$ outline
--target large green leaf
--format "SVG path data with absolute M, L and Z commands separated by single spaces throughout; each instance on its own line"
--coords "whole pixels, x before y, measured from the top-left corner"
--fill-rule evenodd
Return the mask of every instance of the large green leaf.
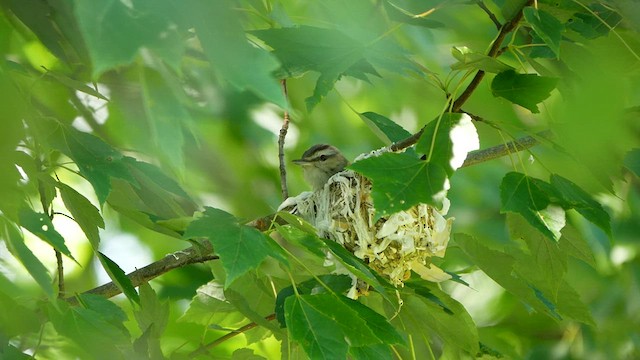
M 519 74 L 512 70 L 507 70 L 496 75 L 491 84 L 491 89 L 494 96 L 498 97 L 502 97 L 514 103 L 524 107 L 535 113 L 539 113 L 538 104 L 550 96 L 550 92 L 555 88 L 558 79 L 545 77 L 534 74 Z
M 437 334 L 446 344 L 462 349 L 470 354 L 477 354 L 479 342 L 476 326 L 471 317 L 462 305 L 434 285 L 424 282 L 422 286 L 428 286 L 431 293 L 444 303 L 449 311 L 429 299 L 406 292 L 403 297 L 404 304 L 399 313 L 397 323 L 413 336 L 419 337 L 428 334 Z
M 390 1 L 386 0 L 382 2 L 389 17 L 392 20 L 418 26 L 429 28 L 440 28 L 446 26 L 442 23 L 432 19 L 427 16 L 418 16 L 430 9 L 427 3 L 417 1 L 397 0 Z
M 568 223 L 562 230 L 562 236 L 559 242 L 559 246 L 562 252 L 566 253 L 567 255 L 581 260 L 588 264 L 595 269 L 596 265 L 595 257 L 591 247 L 584 237 L 575 227 Z
M 281 88 L 271 73 L 278 68 L 278 61 L 269 53 L 250 44 L 246 38 L 244 31 L 235 13 L 231 12 L 232 2 L 227 0 L 216 1 L 196 0 L 189 0 L 180 5 L 189 21 L 195 28 L 205 53 L 219 77 L 240 90 L 249 90 L 265 100 L 270 101 L 284 108 L 287 106 Z
M 578 186 L 569 180 L 557 174 L 551 174 L 550 182 L 555 192 L 560 197 L 560 203 L 563 207 L 575 209 L 577 211 L 588 220 L 602 229 L 605 233 L 611 237 L 611 228 L 609 215 L 599 203 L 590 195 Z
M 550 241 L 544 235 L 529 224 L 520 216 L 516 214 L 508 214 L 507 220 L 510 236 L 514 239 L 521 239 L 525 241 L 529 249 L 533 262 L 534 266 L 528 265 L 523 267 L 524 270 L 531 271 L 539 280 L 535 282 L 538 288 L 544 288 L 545 292 L 549 293 L 554 302 L 557 298 L 557 293 L 567 270 L 566 255 L 560 248 L 558 243 Z
M 122 323 L 126 316 L 118 306 L 105 299 L 96 299 L 97 296 L 80 295 L 80 301 L 83 306 L 71 306 L 64 302 L 58 301 L 59 311 L 52 306 L 48 308 L 49 319 L 57 332 L 67 338 L 85 351 L 84 356 L 101 360 L 117 358 L 133 358 L 130 335 Z
M 61 183 L 57 183 L 61 196 L 66 208 L 70 211 L 71 215 L 87 237 L 94 249 L 98 249 L 100 240 L 98 228 L 104 228 L 104 221 L 98 210 L 88 199 L 66 184 Z
M 400 153 L 385 153 L 379 156 L 367 158 L 356 162 L 348 167 L 371 179 L 373 185 L 372 196 L 378 217 L 408 209 L 420 203 L 427 203 L 440 207 L 447 180 L 447 174 L 444 168 L 439 164 L 426 162 L 408 154 Z
M 180 102 L 172 90 L 159 73 L 149 68 L 142 69 L 142 84 L 145 110 L 150 123 L 151 133 L 153 139 L 157 147 L 172 166 L 177 170 L 182 171 L 184 167 L 183 144 L 184 146 L 183 123 L 189 120 L 190 115 Z
M 416 151 L 425 155 L 428 162 L 436 164 L 446 170 L 448 177 L 451 177 L 454 171 L 462 166 L 469 152 L 475 150 L 479 149 L 479 140 L 476 128 L 473 124 L 469 115 L 460 113 L 444 113 L 443 115 L 433 120 L 426 125 L 421 136 L 416 145 Z
M 165 330 L 169 319 L 169 302 L 159 300 L 157 295 L 153 289 L 147 282 L 139 286 L 140 292 L 140 308 L 134 311 L 134 315 L 139 328 L 148 335 L 144 338 L 145 350 L 142 352 L 151 358 L 162 358 L 162 351 L 160 345 L 160 337 Z
M 637 176 L 640 177 L 640 148 L 635 148 L 627 153 L 625 156 L 624 161 L 624 166 L 632 172 Z
M 532 27 L 537 34 L 554 53 L 559 56 L 561 38 L 564 27 L 558 19 L 545 11 L 531 7 L 526 7 L 523 11 L 524 18 Z
M 289 297 L 285 302 L 285 318 L 289 335 L 294 340 L 300 342 L 308 356 L 313 359 L 330 359 L 346 357 L 349 346 L 356 347 L 379 344 L 396 344 L 404 342 L 399 334 L 382 316 L 358 302 L 339 295 L 326 293 L 315 295 L 297 295 Z
M 519 214 L 538 230 L 551 239 L 556 241 L 560 238 L 551 230 L 551 225 L 544 217 L 542 211 L 546 209 L 550 204 L 549 193 L 552 192 L 549 184 L 541 180 L 529 177 L 523 174 L 515 172 L 508 172 L 502 180 L 501 188 L 501 212 L 514 212 Z
M 155 6 L 149 6 L 146 2 L 137 0 L 129 2 L 129 6 L 120 0 L 101 0 L 97 1 L 75 1 L 75 13 L 93 64 L 93 77 L 97 78 L 100 74 L 112 68 L 130 63 L 142 47 L 150 48 L 163 57 L 168 63 L 176 65 L 183 52 L 184 44 L 177 28 L 167 1 L 156 2 Z
M 221 210 L 210 207 L 206 207 L 201 217 L 191 223 L 185 232 L 184 238 L 189 239 L 199 237 L 206 237 L 213 245 L 214 250 L 219 256 L 226 273 L 225 290 L 236 279 L 247 272 L 258 267 L 267 256 L 272 256 L 280 259 L 284 256 L 277 249 L 277 245 L 268 244 L 274 241 L 254 228 L 240 224 L 234 216 Z
M 5 240 L 7 247 L 14 257 L 20 261 L 39 286 L 41 287 L 49 299 L 54 299 L 53 281 L 46 268 L 24 243 L 24 239 L 18 228 L 3 215 L 0 215 L 0 232 L 1 238 Z

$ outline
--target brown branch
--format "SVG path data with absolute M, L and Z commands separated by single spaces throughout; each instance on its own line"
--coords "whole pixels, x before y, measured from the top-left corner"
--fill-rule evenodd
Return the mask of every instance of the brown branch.
M 279 162 L 280 178 L 281 190 L 284 201 L 289 197 L 288 194 L 286 174 L 286 169 L 284 155 L 284 148 L 285 138 L 288 131 L 289 123 L 289 112 L 285 109 L 283 117 L 283 123 L 279 133 L 278 144 L 278 152 Z M 286 101 L 288 97 L 286 79 L 282 79 L 281 83 L 284 95 Z
M 210 349 L 238 335 L 248 331 L 258 326 L 258 323 L 252 322 L 226 334 L 215 340 L 207 344 L 203 345 L 189 354 L 189 358 L 193 358 L 206 353 Z M 270 321 L 274 320 L 277 316 L 275 314 L 271 314 L 267 316 L 266 315 L 265 320 Z
M 63 261 L 61 252 L 57 250 L 55 250 L 56 261 L 57 265 L 58 281 L 58 298 L 62 299 L 63 298 L 64 298 L 65 289 L 64 274 Z
M 508 34 L 515 29 L 517 25 L 523 17 L 523 9 L 532 4 L 534 0 L 527 0 L 510 21 L 504 24 L 501 28 L 497 36 L 487 54 L 490 57 L 496 57 L 500 50 L 502 43 Z M 475 90 L 485 75 L 485 71 L 479 70 L 463 92 L 454 102 L 452 106 L 452 112 L 459 112 L 461 108 Z
M 534 0 L 528 0 L 520 9 L 512 19 L 501 27 L 499 32 L 491 47 L 487 53 L 487 56 L 496 57 L 501 53 L 501 44 L 509 33 L 514 30 L 521 19 L 523 15 L 523 10 L 526 6 L 530 6 Z M 475 90 L 485 75 L 485 71 L 479 70 L 474 77 L 462 93 L 453 103 L 451 109 L 452 112 L 461 112 L 461 108 Z M 424 131 L 424 127 L 409 137 L 395 143 L 390 146 L 391 151 L 398 151 L 414 145 L 418 140 Z
M 134 287 L 151 280 L 167 272 L 187 265 L 209 261 L 218 259 L 218 256 L 212 254 L 213 250 L 211 243 L 205 240 L 201 240 L 189 248 L 169 254 L 162 259 L 152 263 L 144 267 L 127 274 L 127 276 L 131 281 Z M 112 297 L 121 293 L 122 291 L 115 283 L 110 282 L 85 292 L 82 294 L 90 294 L 99 295 L 108 298 Z M 77 299 L 74 297 L 69 297 L 65 300 L 72 304 L 77 304 Z
M 497 18 L 490 9 L 486 6 L 482 0 L 477 0 L 476 2 L 479 7 L 487 14 L 498 30 L 500 30 L 502 26 L 502 25 Z
M 536 136 L 527 136 L 507 143 L 476 151 L 470 152 L 462 166 L 465 167 L 474 165 L 491 160 L 513 153 L 528 149 L 540 143 L 539 138 L 552 138 L 552 132 L 548 130 L 536 134 Z

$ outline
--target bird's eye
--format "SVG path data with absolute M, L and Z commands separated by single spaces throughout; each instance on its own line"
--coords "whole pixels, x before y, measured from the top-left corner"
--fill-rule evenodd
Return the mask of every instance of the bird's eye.
M 326 155 L 322 155 L 318 158 L 322 161 L 325 161 L 327 157 Z

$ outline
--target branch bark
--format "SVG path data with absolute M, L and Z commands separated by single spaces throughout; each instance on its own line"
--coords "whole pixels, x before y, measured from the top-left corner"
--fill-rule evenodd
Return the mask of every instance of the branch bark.
M 284 156 L 284 148 L 285 138 L 287 134 L 290 120 L 288 110 L 285 109 L 283 117 L 283 123 L 279 133 L 278 142 L 278 148 L 279 164 L 280 176 L 281 190 L 284 201 L 289 197 L 288 192 L 286 174 L 286 166 Z M 285 100 L 288 100 L 288 95 L 286 79 L 281 80 L 282 89 L 284 94 Z

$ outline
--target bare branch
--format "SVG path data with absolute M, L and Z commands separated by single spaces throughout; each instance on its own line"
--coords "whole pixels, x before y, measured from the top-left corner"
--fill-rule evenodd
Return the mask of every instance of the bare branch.
M 65 291 L 64 272 L 62 256 L 61 252 L 57 250 L 55 250 L 56 261 L 57 265 L 58 281 L 58 298 L 62 299 L 65 295 Z
M 511 142 L 480 150 L 471 152 L 461 167 L 465 167 L 474 165 L 501 157 L 513 153 L 525 150 L 539 144 L 538 138 L 552 138 L 552 132 L 547 130 L 539 133 L 535 136 L 528 136 L 515 140 Z
M 285 138 L 288 131 L 289 123 L 289 112 L 285 109 L 283 117 L 283 123 L 279 133 L 278 144 L 279 165 L 280 175 L 281 190 L 284 201 L 289 197 L 288 192 L 286 174 L 286 169 L 284 155 L 284 148 Z M 286 79 L 282 79 L 281 83 L 285 99 L 286 100 L 288 99 L 287 86 Z
M 218 259 L 218 255 L 212 255 L 213 249 L 211 243 L 205 240 L 201 240 L 189 248 L 169 254 L 162 259 L 152 263 L 144 267 L 127 274 L 127 276 L 131 281 L 134 287 L 151 280 L 171 270 L 192 264 L 205 262 Z M 110 282 L 85 292 L 82 294 L 90 294 L 99 295 L 108 298 L 112 297 L 121 293 L 122 291 L 116 284 Z M 77 299 L 74 297 L 69 297 L 65 300 L 72 304 L 77 304 Z

